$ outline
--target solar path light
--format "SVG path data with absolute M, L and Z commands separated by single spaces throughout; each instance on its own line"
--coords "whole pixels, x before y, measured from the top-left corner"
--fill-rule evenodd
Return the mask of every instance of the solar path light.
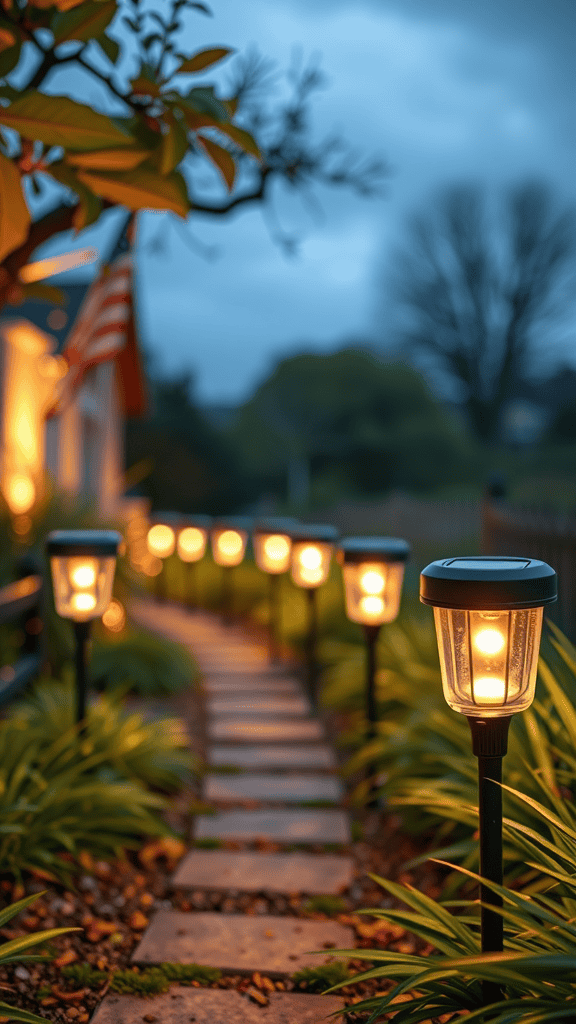
M 167 596 L 166 589 L 165 561 L 173 554 L 176 544 L 176 531 L 180 523 L 181 518 L 177 513 L 171 512 L 157 513 L 151 517 L 147 537 L 147 546 L 149 554 L 157 559 L 160 563 L 156 577 L 156 588 L 155 592 L 156 600 L 160 602 L 165 601 Z
M 270 639 L 269 654 L 271 663 L 278 659 L 278 649 L 280 633 L 280 588 L 281 576 L 289 571 L 291 563 L 292 538 L 290 532 L 297 525 L 295 520 L 288 518 L 273 517 L 260 520 L 253 531 L 253 544 L 255 560 L 259 569 L 267 574 L 269 582 L 269 617 Z
M 211 524 L 211 517 L 197 515 L 184 518 L 177 536 L 177 549 L 179 557 L 186 567 L 186 596 L 188 607 L 193 610 L 198 604 L 198 594 L 197 565 L 204 556 Z
M 77 703 L 76 719 L 79 724 L 85 719 L 87 677 L 87 648 L 91 621 L 104 613 L 110 604 L 117 556 L 122 539 L 118 532 L 101 530 L 52 531 L 46 539 L 46 549 L 50 559 L 56 611 L 60 616 L 71 620 L 74 624 Z
M 225 620 L 229 622 L 233 614 L 234 602 L 234 586 L 233 569 L 242 563 L 244 558 L 252 522 L 248 517 L 236 516 L 214 523 L 211 530 L 211 540 L 213 559 L 222 569 L 221 607 Z
M 339 533 L 334 527 L 326 525 L 305 525 L 292 529 L 291 576 L 294 583 L 307 592 L 308 606 L 308 619 L 306 639 L 306 662 L 307 684 L 310 700 L 314 706 L 316 702 L 316 689 L 318 672 L 316 651 L 318 630 L 317 613 L 317 590 L 328 579 L 332 555 Z
M 367 739 L 372 742 L 377 736 L 377 710 L 375 688 L 376 662 L 376 646 L 381 626 L 396 619 L 399 611 L 405 565 L 410 553 L 409 545 L 402 539 L 383 537 L 354 537 L 343 540 L 339 547 L 339 558 L 343 571 L 347 617 L 364 627 L 367 649 L 366 702 Z M 375 764 L 367 764 L 367 777 L 370 781 L 371 804 L 375 805 Z
M 512 715 L 527 709 L 534 699 L 539 648 L 544 607 L 557 599 L 557 578 L 553 569 L 542 561 L 525 558 L 483 556 L 451 558 L 433 562 L 422 571 L 420 593 L 422 602 L 433 606 L 439 651 L 444 695 L 449 706 L 467 717 L 471 730 L 473 751 L 478 759 L 480 847 L 480 875 L 486 880 L 502 885 L 502 759 L 507 749 L 507 738 Z M 501 907 L 502 900 L 487 887 L 481 886 L 481 936 L 483 952 L 501 952 L 503 948 L 503 918 L 489 907 Z M 482 986 L 485 1004 L 501 999 L 501 989 L 496 983 L 485 981 Z

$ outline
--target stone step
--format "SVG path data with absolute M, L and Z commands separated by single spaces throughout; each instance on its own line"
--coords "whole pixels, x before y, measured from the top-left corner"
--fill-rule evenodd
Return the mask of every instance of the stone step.
M 354 875 L 353 861 L 346 857 L 330 855 L 313 855 L 295 852 L 287 854 L 208 850 L 190 850 L 179 865 L 170 883 L 173 888 L 223 890 L 231 889 L 247 892 L 301 893 L 338 895 L 347 889 L 352 883 Z
M 243 696 L 249 694 L 302 696 L 303 692 L 301 684 L 297 678 L 276 676 L 270 677 L 266 674 L 257 675 L 247 674 L 204 676 L 202 683 L 204 691 L 209 695 L 236 696 Z
M 289 775 L 248 773 L 250 774 L 223 776 L 208 776 L 204 781 L 203 796 L 210 801 L 223 801 L 252 800 L 297 803 L 301 803 L 313 800 L 324 800 L 336 803 L 343 799 L 343 789 L 338 779 L 325 775 Z
M 225 718 L 211 719 L 207 724 L 207 733 L 210 740 L 255 743 L 268 743 L 273 742 L 286 743 L 316 740 L 325 739 L 324 729 L 320 721 L 316 719 L 290 720 L 276 721 L 264 719 L 240 718 L 235 717 Z
M 160 910 L 156 913 L 132 957 L 134 964 L 146 964 L 168 962 L 202 964 L 233 972 L 260 972 L 276 976 L 290 975 L 303 967 L 319 965 L 327 959 L 309 951 L 333 948 L 353 948 L 352 929 L 331 921 L 309 921 L 288 916 L 261 916 L 229 915 L 218 913 L 190 913 Z
M 336 769 L 337 763 L 334 752 L 329 746 L 319 744 L 312 746 L 300 745 L 293 746 L 287 745 L 271 745 L 235 746 L 215 745 L 207 751 L 208 764 L 214 767 L 229 766 L 246 769 L 261 769 L 265 768 L 286 769 L 313 768 Z
M 241 697 L 220 697 L 212 698 L 207 701 L 206 710 L 210 716 L 227 715 L 234 715 L 294 716 L 294 717 L 311 715 L 312 709 L 308 700 L 304 696 L 290 697 L 281 696 L 277 697 L 273 696 Z
M 327 1015 L 334 1013 L 343 1006 L 342 998 L 302 993 L 269 993 L 269 1006 L 260 1007 L 248 997 L 232 990 L 172 986 L 169 992 L 146 1000 L 135 996 L 119 995 L 107 995 L 92 1018 L 92 1024 L 139 1024 L 151 1018 L 161 1024 L 182 1024 L 191 1020 L 197 1024 L 321 1024 L 325 1024 Z
M 223 839 L 251 841 L 261 838 L 281 843 L 315 843 L 348 844 L 351 840 L 348 816 L 340 810 L 308 809 L 263 809 L 261 810 L 239 810 L 223 811 L 213 815 L 199 815 L 195 820 L 194 837 L 199 839 L 211 837 Z

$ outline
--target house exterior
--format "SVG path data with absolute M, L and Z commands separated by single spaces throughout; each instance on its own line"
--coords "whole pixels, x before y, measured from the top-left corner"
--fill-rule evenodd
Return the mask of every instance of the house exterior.
M 42 495 L 49 477 L 59 490 L 73 497 L 92 498 L 103 519 L 121 512 L 124 483 L 124 422 L 127 415 L 142 415 L 146 406 L 145 381 L 137 342 L 132 289 L 132 257 L 124 252 L 91 283 L 77 282 L 61 288 L 67 301 L 61 309 L 46 301 L 28 301 L 0 320 L 0 487 L 13 514 L 27 514 Z

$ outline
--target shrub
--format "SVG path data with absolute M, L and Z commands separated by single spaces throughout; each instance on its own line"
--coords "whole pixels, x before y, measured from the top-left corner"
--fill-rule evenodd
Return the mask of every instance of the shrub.
M 96 687 L 108 690 L 118 688 L 123 692 L 132 692 L 147 696 L 173 695 L 184 690 L 196 681 L 198 671 L 193 661 L 184 648 L 170 641 L 131 626 L 116 637 L 105 635 L 102 629 L 95 639 L 91 660 L 90 671 Z

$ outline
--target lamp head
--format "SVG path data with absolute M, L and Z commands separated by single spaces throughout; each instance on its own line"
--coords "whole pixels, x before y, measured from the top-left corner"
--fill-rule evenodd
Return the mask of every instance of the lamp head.
M 121 535 L 115 531 L 95 530 L 72 530 L 68 531 L 53 531 L 47 536 L 46 549 L 50 559 L 56 610 L 59 615 L 77 622 L 85 622 L 102 615 L 110 603 L 117 555 L 122 539 Z
M 197 562 L 204 556 L 209 532 L 212 521 L 209 516 L 196 515 L 183 517 L 177 537 L 177 548 L 178 554 L 182 561 L 189 563 Z
M 211 532 L 211 540 L 213 557 L 216 564 L 225 567 L 233 567 L 239 565 L 244 557 L 250 531 L 252 527 L 252 521 L 249 517 L 235 516 L 214 523 Z
M 306 589 L 314 589 L 323 584 L 328 578 L 333 550 L 338 537 L 337 529 L 328 525 L 304 525 L 296 527 L 292 531 L 291 578 L 296 585 Z
M 343 569 L 347 615 L 353 621 L 361 624 L 378 626 L 394 620 L 398 616 L 405 563 L 409 557 L 410 549 L 406 541 L 397 538 L 377 537 L 344 539 L 339 546 L 339 560 Z
M 271 575 L 279 575 L 288 571 L 290 567 L 292 542 L 291 531 L 298 525 L 296 520 L 290 518 L 274 517 L 259 520 L 253 532 L 253 544 L 256 563 L 261 570 Z
M 492 556 L 470 556 L 435 561 L 425 568 L 421 575 L 420 597 L 422 602 L 433 606 L 445 699 L 452 708 L 470 717 L 492 717 L 509 716 L 530 707 L 534 696 L 540 639 L 544 606 L 557 600 L 557 579 L 555 571 L 546 563 L 535 559 Z
M 179 513 L 171 512 L 155 513 L 150 519 L 150 525 L 147 535 L 147 546 L 149 554 L 163 560 L 173 554 L 176 544 L 176 533 L 182 518 Z

